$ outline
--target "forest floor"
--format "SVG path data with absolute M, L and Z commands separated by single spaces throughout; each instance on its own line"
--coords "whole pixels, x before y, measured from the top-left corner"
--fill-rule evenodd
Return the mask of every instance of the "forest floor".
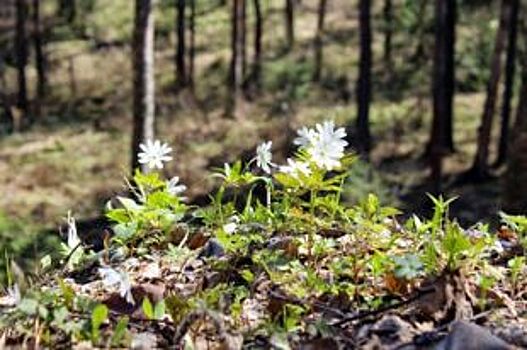
M 336 1 L 328 10 L 323 79 L 318 85 L 311 81 L 312 57 L 311 47 L 316 23 L 316 1 L 305 1 L 296 20 L 296 48 L 290 53 L 284 53 L 280 4 L 268 2 L 265 37 L 264 92 L 252 97 L 247 106 L 245 120 L 237 121 L 222 117 L 226 91 L 224 82 L 228 67 L 228 12 L 223 8 L 204 8 L 198 18 L 195 96 L 187 92 L 174 94 L 173 39 L 171 32 L 173 8 L 158 16 L 160 41 L 156 54 L 158 137 L 174 147 L 176 163 L 164 171 L 168 177 L 178 175 L 189 188 L 188 197 L 200 200 L 216 185 L 207 174 L 210 167 L 217 167 L 242 155 L 248 157 L 259 142 L 272 139 L 277 163 L 283 162 L 289 142 L 300 125 L 311 125 L 317 121 L 331 119 L 340 125 L 352 124 L 356 113 L 352 90 L 357 73 L 357 11 Z M 117 43 L 130 39 L 130 2 L 116 1 L 101 5 L 83 19 L 101 42 L 117 42 L 116 46 L 96 47 L 93 40 L 78 40 L 65 33 L 63 39 L 48 43 L 50 87 L 43 116 L 31 130 L 4 137 L 0 140 L 0 189 L 5 195 L 0 200 L 0 211 L 5 220 L 19 222 L 35 231 L 55 229 L 70 209 L 79 220 L 98 217 L 107 200 L 124 189 L 121 180 L 129 173 L 131 109 L 130 47 Z M 364 165 L 349 187 L 349 199 L 354 202 L 369 191 L 386 194 L 384 201 L 420 213 L 425 213 L 431 204 L 424 193 L 429 190 L 427 166 L 421 157 L 429 135 L 430 106 L 429 93 L 429 63 L 411 61 L 415 46 L 406 44 L 406 37 L 399 32 L 394 37 L 394 65 L 388 74 L 379 58 L 374 65 L 374 94 L 371 112 L 371 121 L 374 144 L 370 165 Z M 469 167 L 475 150 L 476 132 L 483 104 L 484 92 L 457 93 L 455 103 L 455 136 L 456 152 L 445 160 L 445 195 L 461 197 L 452 205 L 452 214 L 465 223 L 473 223 L 480 219 L 493 221 L 500 206 L 500 180 L 474 185 L 452 186 L 455 176 Z M 461 19 L 458 40 L 463 45 L 472 45 L 475 29 L 465 25 L 468 20 Z M 14 69 L 6 72 L 8 84 L 14 92 Z M 374 41 L 374 56 L 380 57 L 381 35 Z M 35 71 L 28 69 L 29 87 L 34 86 Z M 479 19 L 490 16 L 482 10 Z M 492 143 L 491 158 L 496 144 L 495 137 Z

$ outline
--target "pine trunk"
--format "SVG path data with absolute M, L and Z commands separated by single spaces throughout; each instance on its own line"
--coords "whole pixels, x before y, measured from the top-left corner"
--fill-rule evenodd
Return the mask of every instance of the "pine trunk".
M 489 147 L 492 128 L 492 123 L 494 115 L 502 64 L 502 58 L 507 36 L 508 19 L 510 18 L 511 4 L 511 0 L 502 0 L 501 6 L 501 10 L 499 25 L 495 40 L 495 45 L 491 65 L 491 72 L 487 87 L 487 93 L 480 126 L 478 130 L 477 149 L 472 167 L 467 174 L 472 181 L 483 180 L 489 176 L 488 166 L 487 161 L 488 161 Z
M 138 162 L 139 145 L 147 140 L 154 140 L 154 120 L 155 122 L 154 110 L 154 20 L 151 0 L 136 0 L 135 7 L 135 14 L 133 40 L 133 67 L 134 71 L 133 92 L 133 114 L 134 118 L 133 123 L 132 152 L 132 171 L 139 168 L 143 171 L 149 171 L 146 167 Z
M 231 51 L 231 59 L 229 77 L 229 88 L 230 92 L 227 113 L 230 114 L 234 114 L 235 118 L 240 119 L 243 114 L 241 110 L 241 105 L 243 102 L 242 81 L 243 77 L 243 66 L 242 62 L 243 56 L 243 10 L 245 0 L 233 0 L 232 11 Z
M 40 16 L 41 11 L 40 8 L 40 0 L 33 0 L 33 37 L 35 52 L 35 62 L 37 74 L 37 87 L 38 109 L 40 109 L 40 105 L 46 93 L 46 87 L 47 83 L 46 74 L 46 65 L 44 52 L 43 47 L 42 32 Z
M 498 147 L 498 152 L 495 164 L 497 166 L 501 165 L 505 162 L 508 152 L 511 104 L 513 96 L 517 41 L 518 18 L 519 8 L 519 0 L 512 0 L 511 10 L 508 30 L 507 49 L 505 72 L 505 86 L 503 96 L 501 115 L 501 129 Z
M 295 38 L 294 31 L 294 0 L 286 0 L 285 14 L 286 40 L 287 50 L 291 50 L 294 44 L 294 36 Z
M 433 82 L 432 90 L 433 96 L 433 118 L 429 144 L 427 148 L 430 162 L 432 180 L 435 192 L 439 193 L 441 189 L 442 158 L 444 154 L 453 150 L 452 133 L 452 121 L 454 89 L 454 56 L 455 34 L 455 0 L 436 0 L 435 7 L 435 38 L 434 59 Z
M 254 7 L 255 11 L 255 27 L 254 50 L 253 73 L 254 84 L 258 87 L 260 87 L 261 80 L 262 60 L 262 46 L 263 24 L 263 20 L 261 7 L 260 0 L 253 0 Z
M 26 68 L 28 57 L 28 53 L 26 33 L 27 9 L 27 5 L 26 0 L 16 0 L 16 24 L 15 45 L 16 57 L 17 75 L 18 85 L 17 106 L 21 111 L 23 116 L 24 124 L 28 124 L 32 122 L 29 119 L 27 88 Z
M 313 81 L 317 82 L 320 81 L 321 75 L 323 56 L 323 51 L 324 29 L 325 18 L 326 12 L 327 0 L 320 0 L 319 3 L 318 11 L 317 30 L 314 42 L 315 56 L 314 54 L 315 59 Z
M 360 48 L 359 76 L 357 84 L 357 102 L 358 110 L 356 126 L 357 130 L 358 146 L 358 150 L 363 156 L 367 158 L 370 148 L 369 111 L 371 95 L 371 69 L 372 57 L 371 44 L 372 38 L 370 22 L 370 0 L 359 0 L 359 8 Z
M 175 61 L 176 67 L 176 84 L 178 88 L 184 87 L 187 81 L 186 67 L 185 62 L 186 45 L 185 40 L 185 4 L 186 0 L 177 0 L 176 5 L 176 29 L 177 45 Z
M 503 197 L 503 208 L 507 213 L 524 215 L 527 210 L 527 98 L 520 98 L 518 104 L 516 119 L 510 140 L 509 151 L 507 162 L 507 170 L 505 174 Z M 527 67 L 522 67 L 522 80 L 520 92 L 521 96 L 527 96 Z
M 393 24 L 393 0 L 385 0 L 384 3 L 383 13 L 384 25 L 384 44 L 383 42 L 384 49 L 383 56 L 386 67 L 389 68 L 392 66 L 392 46 Z
M 188 55 L 188 85 L 193 91 L 194 87 L 194 81 L 195 59 L 195 26 L 196 4 L 196 0 L 190 0 L 190 10 L 189 25 L 190 39 L 189 37 L 190 45 Z

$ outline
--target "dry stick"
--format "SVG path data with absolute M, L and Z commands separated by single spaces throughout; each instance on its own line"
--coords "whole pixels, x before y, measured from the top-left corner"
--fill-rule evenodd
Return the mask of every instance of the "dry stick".
M 409 304 L 434 291 L 436 289 L 432 287 L 428 287 L 428 288 L 420 290 L 413 296 L 407 299 L 394 304 L 389 305 L 375 310 L 360 312 L 352 316 L 349 316 L 330 325 L 336 327 L 341 326 L 347 323 L 354 321 L 383 313 L 390 310 L 396 309 L 402 306 Z
M 273 291 L 268 292 L 271 296 L 273 298 L 298 305 L 306 305 L 307 303 L 305 300 L 280 294 Z M 346 317 L 346 314 L 339 310 L 335 308 L 330 307 L 322 303 L 318 302 L 313 302 L 312 304 L 316 307 L 335 314 L 340 316 L 341 317 Z

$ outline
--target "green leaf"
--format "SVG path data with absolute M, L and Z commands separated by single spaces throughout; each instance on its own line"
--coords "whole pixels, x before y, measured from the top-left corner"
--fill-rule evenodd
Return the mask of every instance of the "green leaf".
M 125 317 L 120 318 L 116 326 L 115 326 L 111 341 L 112 346 L 116 347 L 120 346 L 123 339 L 126 334 L 127 327 L 128 325 L 129 319 L 126 315 Z
M 64 298 L 65 304 L 68 308 L 69 309 L 71 309 L 73 305 L 73 301 L 75 297 L 75 292 L 71 286 L 67 284 L 61 279 L 59 279 L 59 287 Z
M 143 312 L 148 319 L 154 319 L 154 312 L 152 304 L 148 298 L 146 296 L 143 300 L 142 307 Z
M 38 308 L 38 304 L 37 300 L 27 298 L 23 298 L 18 305 L 18 309 L 23 313 L 29 316 L 32 316 L 37 314 Z
M 108 316 L 108 308 L 103 304 L 99 304 L 93 309 L 92 314 L 91 320 L 92 330 L 92 342 L 95 343 L 98 341 L 99 337 L 99 329 L 100 327 L 107 318 Z
M 162 300 L 156 304 L 154 310 L 154 318 L 157 320 L 161 319 L 165 314 L 165 302 L 166 301 Z

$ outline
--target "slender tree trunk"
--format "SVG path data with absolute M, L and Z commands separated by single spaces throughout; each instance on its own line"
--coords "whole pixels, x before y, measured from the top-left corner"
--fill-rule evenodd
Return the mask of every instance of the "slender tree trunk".
M 503 200 L 503 208 L 507 213 L 524 215 L 527 210 L 527 97 L 527 68 L 524 63 L 522 67 L 522 80 L 520 94 L 523 98 L 518 99 L 518 104 L 516 118 L 510 139 L 509 152 L 507 159 L 507 169 L 504 177 Z
M 242 48 L 241 46 L 242 54 L 241 60 L 242 68 L 242 80 L 246 78 L 245 77 L 247 73 L 247 34 L 247 5 L 245 0 L 243 0 L 242 9 L 242 14 L 241 23 L 242 27 L 241 34 Z
M 259 88 L 261 81 L 262 57 L 262 46 L 263 24 L 263 20 L 261 8 L 260 0 L 253 0 L 254 7 L 255 11 L 255 29 L 254 50 L 253 73 L 253 77 L 255 85 Z
M 294 37 L 295 39 L 294 30 L 294 0 L 286 0 L 285 15 L 286 42 L 287 48 L 289 50 L 291 50 L 294 44 Z
M 359 6 L 360 46 L 360 52 L 359 75 L 357 86 L 357 101 L 358 111 L 356 124 L 359 152 L 365 157 L 369 155 L 370 147 L 369 110 L 371 96 L 371 74 L 372 52 L 371 48 L 372 36 L 370 22 L 370 11 L 371 7 L 370 0 L 359 0 Z
M 383 56 L 385 65 L 389 69 L 392 65 L 392 45 L 393 23 L 393 0 L 384 0 L 383 16 L 384 22 L 384 49 Z
M 185 38 L 185 6 L 186 0 L 176 0 L 176 29 L 177 45 L 175 61 L 176 67 L 176 84 L 178 89 L 184 87 L 187 81 L 187 76 L 185 60 L 186 47 Z
M 317 30 L 314 42 L 315 54 L 315 63 L 314 68 L 313 81 L 317 82 L 320 81 L 322 67 L 323 55 L 324 26 L 326 12 L 327 0 L 320 0 L 319 3 L 318 11 Z
M 501 71 L 502 56 L 506 41 L 507 30 L 508 24 L 507 23 L 510 16 L 511 5 L 511 0 L 502 0 L 500 19 L 499 25 L 495 40 L 495 45 L 491 65 L 491 72 L 487 87 L 487 93 L 481 123 L 478 130 L 477 149 L 472 167 L 466 175 L 473 180 L 481 180 L 488 177 L 488 157 L 490 140 L 492 128 L 492 120 L 494 115 L 499 82 Z
M 229 87 L 230 93 L 227 114 L 233 114 L 238 119 L 242 117 L 240 106 L 243 101 L 242 85 L 243 73 L 243 66 L 242 62 L 243 54 L 243 37 L 242 30 L 244 26 L 243 23 L 243 9 L 245 0 L 233 0 L 232 9 L 232 20 L 231 43 L 231 59 L 229 77 Z
M 3 125 L 5 125 L 5 132 L 9 134 L 14 131 L 14 120 L 10 103 L 7 97 L 7 91 L 6 87 L 7 85 L 4 73 L 4 57 L 0 52 L 0 106 L 3 110 L 3 118 L 0 122 Z
M 194 87 L 194 81 L 195 59 L 195 26 L 196 4 L 196 0 L 190 0 L 190 12 L 189 23 L 190 39 L 189 37 L 190 44 L 188 56 L 188 84 L 193 91 Z
M 135 14 L 133 40 L 133 67 L 134 71 L 133 92 L 133 113 L 134 117 L 133 124 L 132 151 L 132 171 L 139 167 L 143 171 L 148 171 L 146 167 L 138 162 L 139 145 L 145 141 L 154 139 L 154 129 L 155 121 L 154 110 L 155 106 L 154 95 L 154 29 L 153 4 L 152 0 L 136 0 L 135 5 Z
M 33 0 L 33 37 L 35 52 L 35 59 L 37 75 L 37 115 L 40 115 L 40 110 L 42 101 L 45 97 L 47 84 L 46 73 L 46 64 L 43 46 L 42 33 L 40 17 L 40 4 L 41 0 Z
M 59 16 L 65 19 L 69 24 L 73 23 L 76 17 L 77 12 L 76 5 L 76 0 L 59 0 L 58 3 L 58 8 Z
M 439 169 L 439 165 L 433 163 L 441 162 L 441 159 L 444 154 L 454 151 L 453 136 L 453 107 L 455 87 L 455 34 L 456 12 L 456 0 L 436 0 L 435 7 L 435 45 L 434 54 L 433 101 L 433 119 L 429 143 L 427 147 L 427 152 L 430 157 L 432 169 Z M 441 175 L 432 173 L 432 177 L 437 190 L 439 188 L 439 180 Z
M 431 169 L 431 175 L 435 192 L 439 193 L 441 189 L 442 156 L 446 153 L 453 150 L 452 131 L 452 122 L 455 74 L 454 67 L 455 25 L 455 14 L 456 0 L 436 0 L 435 7 L 435 46 L 434 50 L 433 93 L 433 118 L 430 139 L 428 147 Z
M 497 158 L 494 166 L 500 166 L 505 162 L 508 151 L 510 122 L 511 104 L 513 93 L 516 57 L 518 18 L 518 14 L 520 9 L 519 4 L 519 0 L 512 0 L 511 10 L 508 31 L 506 64 L 505 67 L 505 86 L 503 94 L 503 98 L 501 114 L 501 128 Z
M 16 0 L 16 29 L 15 40 L 16 62 L 18 77 L 18 87 L 17 106 L 21 111 L 23 116 L 24 124 L 30 124 L 31 122 L 29 115 L 27 89 L 26 68 L 28 57 L 28 53 L 26 33 L 27 11 L 27 5 L 26 0 Z

